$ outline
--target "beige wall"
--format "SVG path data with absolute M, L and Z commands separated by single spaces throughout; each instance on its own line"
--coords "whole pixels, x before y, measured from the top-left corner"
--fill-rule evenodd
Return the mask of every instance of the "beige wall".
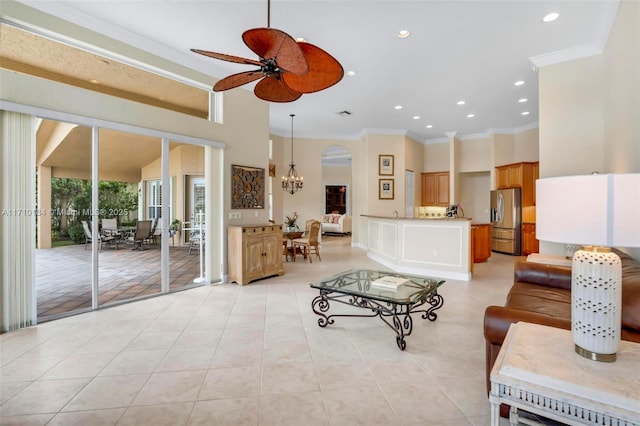
M 534 162 L 539 160 L 539 130 L 536 126 L 536 128 L 517 133 L 513 135 L 514 151 L 514 162 Z
M 423 163 L 424 165 L 423 172 L 434 172 L 449 171 L 450 163 L 449 141 L 441 143 L 426 144 L 424 148 L 424 158 Z
M 640 114 L 639 66 L 640 46 L 640 3 L 633 1 L 621 1 L 604 54 L 587 58 L 544 67 L 539 70 L 540 118 L 540 177 L 546 177 L 585 174 L 595 171 L 606 173 L 640 172 L 640 124 L 638 118 Z M 541 242 L 541 253 L 562 253 L 562 247 L 558 244 Z M 635 258 L 640 258 L 640 250 L 631 250 Z
M 605 153 L 606 163 L 611 172 L 640 172 L 640 2 L 627 0 L 620 3 L 615 25 L 612 30 L 603 56 L 605 88 L 604 95 L 604 140 L 607 146 Z
M 404 181 L 405 177 L 404 166 L 404 135 L 367 135 L 368 155 L 368 175 L 370 176 L 371 184 L 368 189 L 368 214 L 392 216 L 394 211 L 398 211 L 401 215 L 404 210 Z M 394 200 L 379 200 L 379 179 L 394 179 Z M 379 155 L 394 155 L 394 176 L 389 175 L 380 176 L 378 167 Z
M 457 169 L 458 172 L 469 172 L 488 171 L 493 167 L 492 154 L 491 138 L 488 137 L 468 140 L 467 139 L 459 141 L 459 147 Z
M 404 152 L 405 162 L 405 169 L 414 172 L 415 185 L 414 190 L 414 212 L 408 212 L 403 209 L 405 217 L 410 215 L 410 213 L 417 216 L 417 212 L 416 208 L 421 205 L 421 176 L 424 166 L 424 145 L 409 137 L 405 137 L 405 148 Z M 404 199 L 404 191 L 402 191 L 403 197 Z

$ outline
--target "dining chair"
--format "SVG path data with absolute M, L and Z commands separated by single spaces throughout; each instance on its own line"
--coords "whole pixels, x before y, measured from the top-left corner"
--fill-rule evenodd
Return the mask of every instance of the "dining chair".
M 322 260 L 320 254 L 318 237 L 320 232 L 321 224 L 318 220 L 314 220 L 307 221 L 308 229 L 302 238 L 293 239 L 293 259 L 295 260 L 297 253 L 297 249 L 300 248 L 303 254 L 303 256 L 309 259 L 310 263 L 312 263 L 311 249 L 313 249 L 320 262 Z

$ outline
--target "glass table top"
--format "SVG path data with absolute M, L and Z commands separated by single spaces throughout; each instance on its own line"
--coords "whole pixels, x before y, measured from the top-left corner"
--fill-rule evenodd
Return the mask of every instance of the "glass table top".
M 346 294 L 365 297 L 377 300 L 390 302 L 400 304 L 412 304 L 418 301 L 428 294 L 437 290 L 437 288 L 446 281 L 440 279 L 403 274 L 393 272 L 362 269 L 355 269 L 342 272 L 315 282 L 309 285 L 313 288 Z M 383 277 L 395 277 L 407 279 L 409 281 L 395 290 L 376 287 L 371 285 L 372 282 Z

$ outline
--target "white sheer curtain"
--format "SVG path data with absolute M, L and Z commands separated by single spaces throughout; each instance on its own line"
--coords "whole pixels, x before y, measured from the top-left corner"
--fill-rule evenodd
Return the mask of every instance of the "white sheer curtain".
M 35 223 L 36 219 L 35 200 L 35 126 L 36 120 L 33 116 L 5 111 L 0 111 L 0 267 L 0 285 L 1 331 L 8 331 L 36 324 L 37 318 L 35 275 Z

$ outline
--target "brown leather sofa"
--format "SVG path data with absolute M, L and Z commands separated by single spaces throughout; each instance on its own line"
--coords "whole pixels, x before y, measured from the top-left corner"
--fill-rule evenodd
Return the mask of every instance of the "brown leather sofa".
M 514 283 L 509 292 L 505 306 L 490 306 L 485 310 L 484 327 L 484 334 L 486 342 L 486 377 L 487 391 L 490 391 L 490 373 L 510 324 L 522 321 L 567 329 L 571 329 L 571 269 L 567 268 L 520 261 L 515 264 Z M 620 256 L 622 265 L 622 286 L 621 339 L 640 343 L 640 264 L 627 254 L 618 250 L 613 250 Z

